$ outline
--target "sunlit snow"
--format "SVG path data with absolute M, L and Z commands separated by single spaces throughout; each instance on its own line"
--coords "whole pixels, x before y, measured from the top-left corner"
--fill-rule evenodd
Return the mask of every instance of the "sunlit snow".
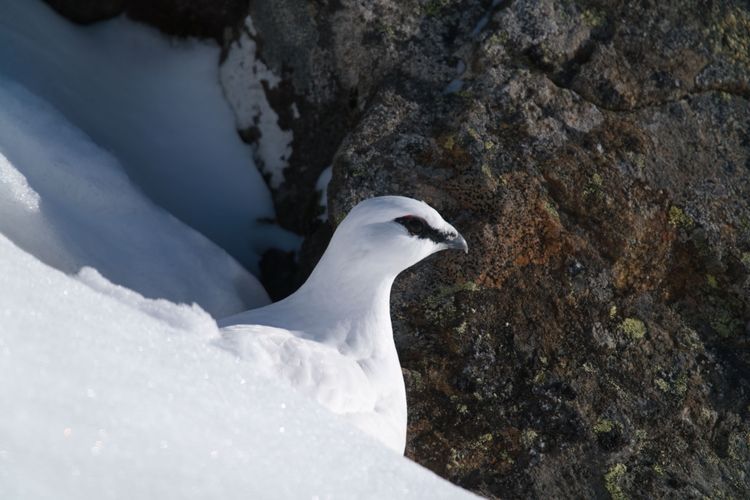
M 46 266 L 0 235 L 0 324 L 0 499 L 150 498 L 173 499 L 200 498 L 375 498 L 459 498 L 466 494 L 417 465 L 385 449 L 329 413 L 274 382 L 257 377 L 252 367 L 209 343 L 218 333 L 213 319 L 200 308 L 147 299 L 107 282 L 92 269 L 84 269 L 78 280 Z

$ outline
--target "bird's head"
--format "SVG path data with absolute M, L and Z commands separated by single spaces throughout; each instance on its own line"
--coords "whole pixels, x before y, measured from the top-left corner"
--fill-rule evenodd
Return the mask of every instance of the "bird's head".
M 455 228 L 443 219 L 437 211 L 422 201 L 400 196 L 382 196 L 364 200 L 354 207 L 336 229 L 329 248 L 350 264 L 370 266 L 372 270 L 395 275 L 432 254 L 442 250 L 453 249 L 468 251 L 467 242 Z

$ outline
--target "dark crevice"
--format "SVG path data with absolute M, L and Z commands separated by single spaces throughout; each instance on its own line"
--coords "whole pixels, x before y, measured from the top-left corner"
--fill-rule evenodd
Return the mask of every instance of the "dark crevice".
M 579 72 L 581 67 L 590 61 L 595 51 L 597 45 L 596 41 L 590 38 L 578 48 L 572 58 L 564 63 L 561 70 L 556 74 L 549 76 L 558 87 L 570 88 L 572 82 Z

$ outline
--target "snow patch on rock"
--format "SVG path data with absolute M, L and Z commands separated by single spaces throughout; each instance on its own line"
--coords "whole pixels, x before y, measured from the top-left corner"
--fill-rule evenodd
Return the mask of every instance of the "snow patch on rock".
M 328 185 L 332 178 L 332 166 L 327 166 L 321 173 L 316 183 L 316 189 L 320 194 L 320 205 L 323 209 L 323 212 L 318 216 L 319 220 L 325 221 L 328 220 L 328 200 L 327 195 Z
M 249 16 L 246 21 L 246 29 L 231 46 L 220 70 L 220 79 L 227 99 L 235 114 L 238 129 L 243 130 L 254 129 L 259 137 L 254 145 L 256 153 L 255 157 L 264 173 L 268 174 L 271 187 L 276 188 L 284 181 L 284 172 L 292 152 L 293 134 L 291 130 L 283 130 L 279 124 L 279 118 L 268 101 L 264 87 L 274 90 L 281 81 L 257 56 L 257 45 L 254 39 L 256 32 Z M 291 111 L 298 116 L 295 106 Z

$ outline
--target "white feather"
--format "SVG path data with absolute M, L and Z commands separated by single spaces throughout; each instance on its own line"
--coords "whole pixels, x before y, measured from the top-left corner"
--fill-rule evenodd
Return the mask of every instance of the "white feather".
M 407 413 L 404 382 L 393 338 L 390 314 L 390 292 L 393 281 L 400 272 L 431 254 L 446 248 L 465 248 L 465 242 L 455 229 L 427 204 L 406 197 L 386 196 L 363 201 L 352 210 L 337 228 L 327 249 L 309 278 L 299 290 L 284 300 L 259 309 L 247 311 L 220 321 L 223 336 L 220 345 L 255 365 L 268 376 L 286 382 L 400 453 L 405 449 Z M 452 237 L 459 245 L 449 245 L 411 235 L 396 219 L 407 215 L 423 218 L 432 228 Z

